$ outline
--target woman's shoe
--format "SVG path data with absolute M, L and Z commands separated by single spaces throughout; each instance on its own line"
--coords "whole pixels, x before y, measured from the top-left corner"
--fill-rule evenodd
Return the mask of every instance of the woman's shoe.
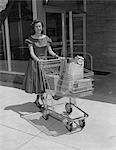
M 43 102 L 44 99 L 44 95 L 42 93 L 40 97 Z
M 41 108 L 42 106 L 39 101 L 39 97 L 41 96 L 37 95 L 37 97 L 34 103 L 35 103 L 37 107 Z
M 41 108 L 43 106 L 39 103 L 40 102 L 36 100 L 34 103 L 34 105 L 35 103 L 37 107 Z

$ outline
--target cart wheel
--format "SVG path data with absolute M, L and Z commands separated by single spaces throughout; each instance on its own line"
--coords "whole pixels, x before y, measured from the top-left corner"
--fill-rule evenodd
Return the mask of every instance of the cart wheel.
M 44 110 L 43 115 L 42 117 L 46 120 L 48 120 L 49 116 L 49 115 L 46 110 L 45 112 Z
M 79 124 L 81 128 L 84 128 L 85 124 L 85 119 L 81 120 L 79 120 Z
M 68 130 L 69 131 L 71 132 L 73 128 L 73 124 L 72 126 L 73 123 L 71 122 L 67 122 L 66 127 Z
M 70 103 L 66 103 L 65 105 L 65 109 L 68 114 L 70 114 L 72 112 L 72 108 Z

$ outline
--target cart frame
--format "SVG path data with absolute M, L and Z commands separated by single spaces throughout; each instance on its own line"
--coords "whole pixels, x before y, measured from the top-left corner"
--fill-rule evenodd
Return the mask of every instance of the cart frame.
M 65 111 L 64 111 L 61 113 L 60 113 L 55 110 L 54 101 L 56 101 L 56 99 L 54 97 L 53 90 L 50 89 L 50 85 L 47 77 L 48 73 L 47 71 L 46 73 L 46 68 L 49 72 L 49 68 L 57 68 L 56 71 L 55 75 L 59 75 L 61 72 L 60 73 L 61 62 L 62 60 L 66 60 L 70 58 L 63 58 L 58 59 L 60 58 L 56 59 L 42 60 L 39 62 L 42 73 L 42 75 L 45 87 L 46 95 L 44 96 L 43 103 L 43 107 L 41 109 L 43 118 L 46 120 L 51 116 L 58 120 L 62 121 L 64 125 L 68 130 L 70 133 L 75 132 L 77 128 L 83 129 L 85 125 L 85 120 L 89 115 L 84 111 L 80 108 L 78 107 L 74 101 L 74 98 L 78 97 L 82 97 L 77 93 L 78 94 L 74 94 L 69 91 L 68 90 L 68 94 L 63 95 L 63 97 L 67 97 L 69 101 L 62 105 L 65 105 Z M 71 117 L 71 113 L 73 112 L 73 109 L 75 109 L 81 112 L 84 115 L 78 116 L 74 118 Z M 51 106 L 48 105 L 48 101 L 51 100 Z M 48 98 L 50 94 L 51 98 Z M 53 73 L 54 76 L 54 70 L 51 74 Z M 72 59 L 72 58 L 69 59 L 73 60 Z M 61 96 L 60 100 L 62 98 Z

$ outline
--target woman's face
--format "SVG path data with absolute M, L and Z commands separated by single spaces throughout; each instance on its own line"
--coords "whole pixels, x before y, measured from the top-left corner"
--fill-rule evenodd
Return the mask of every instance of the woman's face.
M 37 23 L 36 23 L 34 27 L 35 31 L 35 33 L 40 34 L 41 34 L 41 33 L 43 29 L 42 24 L 43 23 L 39 22 Z

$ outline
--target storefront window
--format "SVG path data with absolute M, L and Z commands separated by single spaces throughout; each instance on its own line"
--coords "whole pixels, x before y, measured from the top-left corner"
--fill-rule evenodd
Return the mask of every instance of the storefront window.
M 2 27 L 0 29 L 0 72 L 2 70 L 3 71 L 7 71 L 7 60 L 6 47 L 5 38 L 4 29 L 4 25 L 2 25 Z
M 86 39 L 86 35 L 84 34 L 86 31 L 85 23 L 86 17 L 84 11 L 84 4 L 82 0 L 78 1 L 74 0 L 75 1 L 67 1 L 67 3 L 66 3 L 63 1 L 49 1 L 48 4 L 49 6 L 53 6 L 46 10 L 46 31 L 48 35 L 52 38 L 53 44 L 53 49 L 60 52 L 61 55 L 65 53 L 68 56 L 77 55 L 77 53 L 82 53 L 84 52 L 86 48 L 86 43 L 85 45 Z M 55 11 L 55 8 L 60 8 L 60 10 L 56 9 Z M 49 9 L 51 8 L 51 10 Z
M 62 26 L 61 13 L 46 13 L 46 20 L 47 24 L 46 22 L 47 26 L 46 28 L 48 28 L 46 30 L 48 35 L 52 38 L 53 42 L 60 42 L 62 39 Z
M 74 48 L 74 52 L 83 52 L 83 16 L 79 16 L 78 14 L 73 14 L 73 40 Z
M 52 47 L 54 51 L 56 51 L 57 54 L 61 55 L 62 47 L 62 22 L 61 13 L 56 13 L 46 12 L 46 32 L 48 36 L 52 39 Z
M 32 15 L 32 4 L 31 0 L 20 0 L 18 1 L 14 1 L 14 3 L 10 12 L 8 19 L 9 29 L 10 41 L 11 59 L 11 71 L 20 72 L 24 72 L 27 64 L 27 61 L 29 57 L 29 51 L 27 45 L 25 44 L 25 40 L 30 34 L 31 29 Z
M 73 56 L 76 56 L 74 55 L 80 52 L 83 52 L 83 15 L 81 14 L 79 14 L 72 12 L 72 26 L 73 30 L 72 28 L 73 36 L 73 43 L 72 41 L 73 45 L 73 54 L 74 52 Z M 67 38 L 67 46 L 68 56 L 70 56 L 70 36 L 69 29 L 70 31 L 69 22 L 69 13 L 66 13 L 66 22 Z

